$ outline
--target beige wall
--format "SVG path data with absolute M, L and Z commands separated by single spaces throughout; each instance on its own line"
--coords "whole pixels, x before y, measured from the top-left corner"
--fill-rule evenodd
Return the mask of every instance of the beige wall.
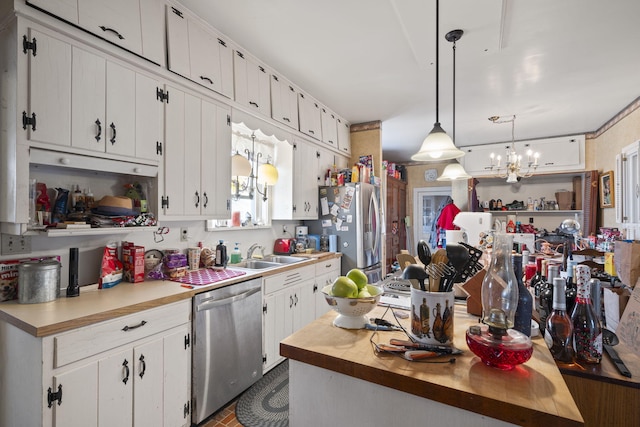
M 636 109 L 617 122 L 608 129 L 592 139 L 587 139 L 586 144 L 586 166 L 587 170 L 598 170 L 600 173 L 612 170 L 615 171 L 615 155 L 621 152 L 622 148 L 640 139 L 640 107 Z M 598 218 L 598 224 L 607 227 L 616 227 L 615 214 L 615 208 L 606 208 L 600 210 Z M 614 180 L 619 178 L 614 175 Z

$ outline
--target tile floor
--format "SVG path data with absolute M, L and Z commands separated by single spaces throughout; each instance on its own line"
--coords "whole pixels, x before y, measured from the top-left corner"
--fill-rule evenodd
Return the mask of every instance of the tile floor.
M 207 422 L 200 427 L 242 427 L 242 424 L 238 422 L 236 418 L 235 413 L 236 402 L 235 401 L 225 408 L 221 410 L 213 417 Z

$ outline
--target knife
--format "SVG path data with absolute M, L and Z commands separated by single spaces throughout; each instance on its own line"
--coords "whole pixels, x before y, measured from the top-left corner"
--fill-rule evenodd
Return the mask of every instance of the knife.
M 630 378 L 633 376 L 624 363 L 620 358 L 617 352 L 611 345 L 603 344 L 603 348 L 604 347 L 607 353 L 619 371 L 621 375 Z

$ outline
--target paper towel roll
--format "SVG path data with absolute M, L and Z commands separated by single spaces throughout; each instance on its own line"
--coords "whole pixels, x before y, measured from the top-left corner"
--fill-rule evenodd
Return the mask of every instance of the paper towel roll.
M 332 252 L 338 252 L 337 246 L 337 235 L 329 235 L 329 251 Z

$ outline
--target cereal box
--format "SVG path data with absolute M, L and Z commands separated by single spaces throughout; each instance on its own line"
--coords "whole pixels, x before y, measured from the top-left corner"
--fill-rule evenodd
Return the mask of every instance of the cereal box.
M 144 257 L 145 249 L 141 246 L 137 246 L 130 242 L 123 242 L 122 253 L 124 272 L 124 280 L 133 283 L 143 282 L 145 273 L 144 270 Z

